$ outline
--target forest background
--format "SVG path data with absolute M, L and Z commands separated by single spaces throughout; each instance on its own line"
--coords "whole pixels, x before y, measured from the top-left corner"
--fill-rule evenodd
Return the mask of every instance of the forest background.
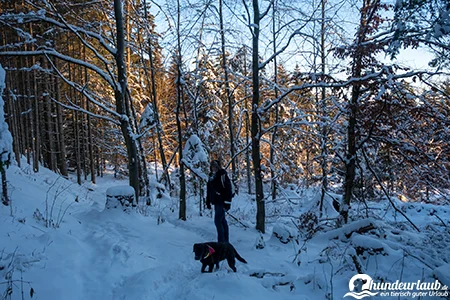
M 160 196 L 169 191 L 179 198 L 179 219 L 186 220 L 186 194 L 203 195 L 209 159 L 220 158 L 237 186 L 254 196 L 257 206 L 256 229 L 265 232 L 265 202 L 284 200 L 280 187 L 314 187 L 321 190 L 316 212 L 322 212 L 324 196 L 342 195 L 335 199 L 340 215 L 338 223 L 347 223 L 351 202 L 396 197 L 406 200 L 448 204 L 450 177 L 449 119 L 450 4 L 444 0 L 352 1 L 345 0 L 297 1 L 289 0 L 245 1 L 208 0 L 147 1 L 143 0 L 109 1 L 6 1 L 0 2 L 0 63 L 6 71 L 5 118 L 14 141 L 11 148 L 5 147 L 1 154 L 2 202 L 8 204 L 6 171 L 13 158 L 20 167 L 22 156 L 36 173 L 43 166 L 66 177 L 73 173 L 78 183 L 96 180 L 110 164 L 114 167 L 115 175 L 128 177 L 140 203 L 153 203 L 151 189 L 158 189 Z M 428 53 L 421 58 L 424 68 L 397 59 L 406 48 Z M 150 181 L 149 172 L 155 174 L 156 181 Z

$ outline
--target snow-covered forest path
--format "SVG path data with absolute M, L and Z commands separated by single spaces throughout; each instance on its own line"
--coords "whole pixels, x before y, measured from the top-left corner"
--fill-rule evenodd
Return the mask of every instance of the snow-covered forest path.
M 230 239 L 240 254 L 248 261 L 247 265 L 237 262 L 238 273 L 233 273 L 224 260 L 219 269 L 211 274 L 200 272 L 201 264 L 193 257 L 193 243 L 215 241 L 216 233 L 212 216 L 199 217 L 193 204 L 187 221 L 178 220 L 175 213 L 166 208 L 165 222 L 158 224 L 157 219 L 161 206 L 149 208 L 146 216 L 136 212 L 127 213 L 120 210 L 105 210 L 105 192 L 108 187 L 125 183 L 112 180 L 102 180 L 95 186 L 80 187 L 61 179 L 56 180 L 56 175 L 45 171 L 38 177 L 14 167 L 9 179 L 16 184 L 13 194 L 14 218 L 8 215 L 9 209 L 3 207 L 0 212 L 5 224 L 0 231 L 3 239 L 10 242 L 1 246 L 5 253 L 15 253 L 15 277 L 22 275 L 28 286 L 15 285 L 11 299 L 21 299 L 21 292 L 28 296 L 28 289 L 33 288 L 35 299 L 83 299 L 87 300 L 134 299 L 209 299 L 273 299 L 279 292 L 274 289 L 271 282 L 251 275 L 268 271 L 274 274 L 287 274 L 289 269 L 294 268 L 289 261 L 294 253 L 291 246 L 275 242 L 262 250 L 256 250 L 254 246 L 258 233 L 253 229 L 230 225 Z M 45 216 L 45 198 L 50 204 L 59 192 L 53 215 L 70 205 L 59 228 L 45 228 L 43 221 L 31 216 L 38 210 Z M 289 292 L 289 286 L 285 288 L 283 299 L 299 299 L 299 295 Z M 11 256 L 2 255 L 0 262 L 7 263 Z
M 127 184 L 112 178 L 100 179 L 97 185 L 80 187 L 46 170 L 37 175 L 27 170 L 11 166 L 9 174 L 10 181 L 14 183 L 12 190 L 13 208 L 2 206 L 0 210 L 0 251 L 0 277 L 7 282 L 0 281 L 0 295 L 4 294 L 9 283 L 12 288 L 11 299 L 118 300 L 174 300 L 307 299 L 341 299 L 348 290 L 349 279 L 356 273 L 353 261 L 348 258 L 353 248 L 363 252 L 359 254 L 363 266 L 374 277 L 394 281 L 400 279 L 413 282 L 419 280 L 433 281 L 437 273 L 446 282 L 450 282 L 448 258 L 450 239 L 446 226 L 450 209 L 446 206 L 435 206 L 427 204 L 406 204 L 401 207 L 421 229 L 421 233 L 414 232 L 403 219 L 384 208 L 383 203 L 371 203 L 373 211 L 386 211 L 384 218 L 361 218 L 339 229 L 328 228 L 316 234 L 304 244 L 302 239 L 284 244 L 272 234 L 272 226 L 278 227 L 277 232 L 288 232 L 293 223 L 289 217 L 284 224 L 280 218 L 270 226 L 270 231 L 263 236 L 265 248 L 256 250 L 256 242 L 262 236 L 254 230 L 251 198 L 240 195 L 233 200 L 233 212 L 249 227 L 245 228 L 230 218 L 230 241 L 249 264 L 236 263 L 237 273 L 232 272 L 224 260 L 219 270 L 204 274 L 200 272 L 201 264 L 194 260 L 192 244 L 216 240 L 216 232 L 211 212 L 199 217 L 198 205 L 192 198 L 188 199 L 188 221 L 179 221 L 174 199 L 164 198 L 140 213 L 136 211 L 125 212 L 120 209 L 104 210 L 107 187 Z M 46 199 L 54 221 L 60 221 L 59 228 L 44 227 Z M 373 224 L 372 232 L 360 232 L 345 238 L 344 233 L 369 227 Z M 308 210 L 307 200 L 296 208 L 297 212 Z M 67 212 L 61 222 L 60 215 L 67 207 Z M 382 299 L 398 299 L 398 297 L 382 297 Z M 294 227 L 293 235 L 298 234 L 298 229 Z M 164 222 L 157 222 L 162 215 Z M 33 299 L 29 296 L 32 287 Z
M 116 210 L 108 211 L 96 210 L 102 206 L 95 203 L 90 211 L 78 213 L 74 216 L 82 225 L 77 233 L 79 240 L 85 247 L 85 255 L 80 262 L 80 281 L 84 291 L 83 299 L 246 299 L 275 293 L 270 286 L 268 290 L 261 280 L 249 275 L 269 267 L 271 255 L 260 251 L 255 258 L 254 241 L 254 232 L 231 226 L 232 241 L 241 255 L 249 261 L 248 265 L 237 263 L 238 273 L 233 273 L 225 261 L 221 263 L 221 269 L 211 274 L 201 274 L 200 270 L 201 264 L 193 259 L 192 245 L 196 242 L 215 241 L 215 229 L 212 218 L 206 217 L 192 219 L 186 222 L 174 219 L 169 219 L 158 225 L 152 213 L 147 217 L 134 213 L 129 214 Z M 286 267 L 281 265 L 272 272 L 281 274 Z
M 200 270 L 201 264 L 193 259 L 192 247 L 194 243 L 212 241 L 217 239 L 212 217 L 192 217 L 187 221 L 182 221 L 170 216 L 161 224 L 157 224 L 157 209 L 150 210 L 148 217 L 134 212 L 128 214 L 118 210 L 104 210 L 103 196 L 100 201 L 92 204 L 87 211 L 78 212 L 74 216 L 81 226 L 75 235 L 84 246 L 85 255 L 80 262 L 80 281 L 84 291 L 83 299 L 236 299 L 263 298 L 270 294 L 275 297 L 276 293 L 270 284 L 250 275 L 256 272 L 263 272 L 267 270 L 275 274 L 285 274 L 289 262 L 280 262 L 278 258 L 272 259 L 271 249 L 263 250 L 255 250 L 254 245 L 257 234 L 254 230 L 231 226 L 231 240 L 242 256 L 248 260 L 248 265 L 237 262 L 238 273 L 233 273 L 225 261 L 221 263 L 220 269 L 212 274 L 202 274 Z M 298 296 L 286 294 L 284 299 L 298 299 Z M 284 255 L 282 250 L 279 255 Z

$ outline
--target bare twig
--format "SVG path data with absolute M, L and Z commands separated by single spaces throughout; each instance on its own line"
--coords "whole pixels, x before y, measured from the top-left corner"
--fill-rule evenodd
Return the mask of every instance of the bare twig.
M 228 215 L 244 227 L 246 228 L 250 228 L 245 224 L 243 223 L 238 219 L 230 213 L 228 212 L 226 212 Z
M 448 228 L 447 224 L 434 212 L 433 211 L 431 215 L 435 216 L 446 228 Z
M 422 259 L 415 255 L 414 255 L 406 250 L 407 249 L 403 249 L 406 254 L 411 257 L 416 259 L 423 264 L 432 270 L 433 270 L 437 267 L 436 266 L 432 266 L 430 265 Z

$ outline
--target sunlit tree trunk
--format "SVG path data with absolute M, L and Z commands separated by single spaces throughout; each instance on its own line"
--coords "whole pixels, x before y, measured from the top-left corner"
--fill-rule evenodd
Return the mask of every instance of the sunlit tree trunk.
M 322 86 L 319 108 L 319 114 L 322 119 L 321 132 L 321 162 L 320 162 L 322 174 L 321 198 L 320 201 L 320 212 L 322 212 L 325 195 L 328 189 L 328 152 L 327 148 L 328 136 L 328 127 L 329 126 L 325 125 L 326 119 L 326 88 Z M 326 0 L 321 0 L 321 41 L 320 45 L 321 65 L 322 79 L 324 77 L 326 70 L 326 52 L 325 37 L 326 33 L 325 31 L 326 27 L 325 18 L 325 14 Z
M 181 112 L 183 103 L 182 86 L 182 69 L 181 42 L 180 23 L 181 19 L 180 2 L 181 1 L 177 0 L 177 51 L 176 55 L 177 67 L 177 79 L 176 84 L 177 96 L 176 119 L 178 135 L 178 155 L 180 172 L 179 176 L 180 180 L 180 203 L 179 218 L 182 220 L 186 220 L 186 183 L 183 159 L 183 139 L 181 121 Z
M 275 177 L 275 173 L 274 169 L 275 165 L 275 151 L 274 146 L 276 142 L 277 138 L 277 125 L 273 130 L 271 142 L 270 153 L 270 159 L 269 157 L 270 164 L 271 182 L 271 186 L 272 200 L 275 200 L 277 195 L 277 182 Z M 272 26 L 273 36 L 272 34 L 273 42 L 272 40 L 273 46 L 273 53 L 276 54 L 277 50 L 276 25 L 276 1 L 274 1 L 273 8 L 272 13 L 273 11 L 272 18 Z M 274 60 L 274 95 L 275 99 L 278 98 L 278 71 L 277 58 L 275 55 Z M 277 124 L 279 121 L 279 112 L 278 103 L 275 106 L 275 115 L 274 124 Z
M 219 14 L 220 26 L 221 46 L 222 66 L 224 74 L 224 79 L 225 89 L 228 105 L 228 121 L 230 144 L 230 151 L 232 171 L 232 179 L 236 180 L 238 175 L 237 173 L 235 153 L 234 128 L 233 130 L 233 109 L 234 105 L 232 95 L 230 89 L 229 76 L 229 72 L 227 62 L 225 47 L 225 37 L 223 17 L 223 0 L 219 0 Z
M 129 184 L 135 189 L 136 201 L 139 199 L 139 163 L 138 152 L 135 140 L 133 136 L 132 124 L 130 122 L 130 110 L 127 104 L 129 104 L 127 90 L 127 82 L 125 60 L 125 42 L 124 19 L 121 0 L 114 0 L 114 14 L 116 21 L 116 37 L 117 41 L 115 59 L 117 67 L 118 79 L 119 84 L 114 91 L 116 106 L 116 110 L 122 117 L 120 120 L 120 128 L 125 141 L 127 151 L 129 178 Z

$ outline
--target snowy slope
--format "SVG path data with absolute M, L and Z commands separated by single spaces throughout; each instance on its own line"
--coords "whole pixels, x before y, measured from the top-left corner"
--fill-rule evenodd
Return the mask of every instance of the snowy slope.
M 432 281 L 435 275 L 449 279 L 450 240 L 447 228 L 429 213 L 434 209 L 447 225 L 450 208 L 427 205 L 403 205 L 405 209 L 424 232 L 416 233 L 402 220 L 391 211 L 383 218 L 393 223 L 373 218 L 355 222 L 336 230 L 322 222 L 320 230 L 306 241 L 289 217 L 275 217 L 275 213 L 299 216 L 317 197 L 314 193 L 298 195 L 293 191 L 285 195 L 299 202 L 268 204 L 269 232 L 263 236 L 265 249 L 256 249 L 255 245 L 260 236 L 253 228 L 255 207 L 252 198 L 243 193 L 233 200 L 232 214 L 241 220 L 241 224 L 229 218 L 231 243 L 248 262 L 247 266 L 237 261 L 237 273 L 233 273 L 224 261 L 219 270 L 210 274 L 200 272 L 201 264 L 193 259 L 192 247 L 194 243 L 215 241 L 216 233 L 211 216 L 198 216 L 196 200 L 189 198 L 188 221 L 177 220 L 178 211 L 172 209 L 177 200 L 164 198 L 146 211 L 126 213 L 119 210 L 104 210 L 105 192 L 108 187 L 127 184 L 109 177 L 100 179 L 97 185 L 78 186 L 44 169 L 38 174 L 33 174 L 29 167 L 12 166 L 8 171 L 11 188 L 12 207 L 0 206 L 0 296 L 12 290 L 11 299 L 30 299 L 30 290 L 33 289 L 33 299 L 193 299 L 234 299 L 341 299 L 349 291 L 348 281 L 357 272 L 351 260 L 352 249 L 359 249 L 362 264 L 371 277 L 394 281 L 398 279 L 416 281 L 420 279 Z M 354 229 L 372 223 L 375 228 L 368 233 L 354 233 L 347 237 Z M 53 221 L 54 227 L 45 227 L 46 198 Z M 374 204 L 373 211 L 385 210 L 386 202 Z M 364 248 L 382 249 L 373 255 L 364 253 Z M 162 215 L 165 221 L 158 225 L 158 218 Z M 274 227 L 280 239 L 271 234 Z M 35 218 L 37 208 L 42 218 Z M 61 216 L 67 207 L 67 211 L 61 222 Z M 374 297 L 382 300 L 390 297 Z M 367 256 L 367 262 L 361 257 Z M 407 250 L 411 255 L 405 256 Z

